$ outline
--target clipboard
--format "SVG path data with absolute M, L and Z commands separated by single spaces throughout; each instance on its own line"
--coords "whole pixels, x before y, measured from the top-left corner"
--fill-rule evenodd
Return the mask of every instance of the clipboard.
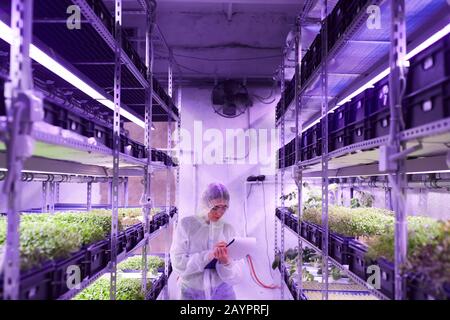
M 215 269 L 216 267 L 216 265 L 218 261 L 215 257 L 213 260 L 206 265 L 204 269 Z M 227 247 L 229 247 L 235 240 L 236 239 L 232 239 L 226 246 Z

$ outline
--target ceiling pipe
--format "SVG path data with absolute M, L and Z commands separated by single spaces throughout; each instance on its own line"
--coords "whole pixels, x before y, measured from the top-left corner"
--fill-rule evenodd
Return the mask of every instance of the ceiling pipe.
M 386 189 L 390 189 L 390 186 L 387 180 L 363 179 L 351 178 L 348 180 L 339 182 L 338 179 L 331 179 L 330 183 L 335 183 L 344 188 L 365 188 Z M 432 177 L 426 177 L 428 178 L 421 181 L 411 181 L 411 180 L 407 182 L 407 188 L 414 189 L 426 189 L 431 190 L 442 189 L 446 189 L 450 188 L 450 179 L 436 179 Z M 321 186 L 321 181 L 314 181 L 309 183 L 312 185 L 317 186 Z
M 35 173 L 29 172 L 22 172 L 22 176 L 21 181 L 24 182 L 47 182 L 70 183 L 90 183 L 88 182 L 97 183 L 106 183 L 112 181 L 112 177 L 101 177 L 83 176 L 79 176 L 60 174 Z M 3 181 L 6 177 L 6 171 L 0 171 L 0 181 Z M 123 183 L 125 180 L 124 176 L 119 178 L 119 183 Z

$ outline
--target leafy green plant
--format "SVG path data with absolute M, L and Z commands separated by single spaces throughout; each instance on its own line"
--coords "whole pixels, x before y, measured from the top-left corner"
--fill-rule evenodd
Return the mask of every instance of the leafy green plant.
M 21 267 L 25 270 L 49 260 L 68 257 L 71 253 L 76 251 L 81 245 L 81 236 L 79 235 L 75 226 L 69 223 L 62 221 L 53 221 L 42 216 L 40 222 L 37 222 L 37 219 L 23 220 L 20 225 L 20 241 Z M 6 218 L 0 221 L 0 246 L 5 244 L 6 239 Z
M 121 271 L 127 270 L 131 270 L 138 271 L 142 270 L 142 256 L 140 255 L 136 255 L 125 260 L 118 264 L 117 269 Z M 147 258 L 148 270 L 153 273 L 156 273 L 157 269 L 163 267 L 164 267 L 164 260 L 159 257 L 155 256 L 147 256 Z
M 314 281 L 314 277 L 313 274 L 311 274 L 305 267 L 302 272 L 302 277 L 303 281 L 308 282 L 312 282 Z
M 445 223 L 440 224 L 440 229 L 438 235 L 433 242 L 424 246 L 415 252 L 412 253 L 409 262 L 403 271 L 411 276 L 416 281 L 418 286 L 427 291 L 437 299 L 447 299 L 447 295 L 444 288 L 445 286 L 450 287 L 450 221 L 446 221 Z
M 410 216 L 407 218 L 408 238 L 408 254 L 409 256 L 416 252 L 426 245 L 436 243 L 437 240 L 442 229 L 441 225 L 442 223 L 432 218 L 415 216 Z M 368 243 L 369 247 L 367 257 L 371 259 L 384 258 L 389 261 L 394 261 L 395 239 L 394 225 L 392 224 L 386 228 L 385 232 L 370 239 Z
M 356 193 L 356 197 L 352 198 L 351 201 L 351 208 L 366 207 L 372 207 L 375 199 L 373 195 L 371 193 L 362 191 L 357 191 Z
M 334 266 L 332 266 L 331 269 L 331 275 L 334 281 L 338 280 L 342 278 L 342 275 L 340 269 Z
M 389 225 L 393 224 L 394 220 L 393 216 L 391 212 L 383 209 L 367 208 L 359 208 L 353 209 L 340 206 L 329 206 L 329 227 L 332 232 L 346 236 L 354 237 L 371 236 L 382 234 Z M 316 208 L 312 207 L 304 210 L 303 219 L 314 224 L 321 225 L 322 215 L 321 208 Z
M 297 193 L 298 192 L 294 191 L 290 193 L 285 195 L 280 196 L 280 200 L 292 200 L 297 198 Z
M 144 300 L 145 297 L 141 290 L 141 279 L 129 278 L 125 278 L 119 275 L 117 279 L 116 296 L 116 300 Z M 77 295 L 73 300 L 110 300 L 110 281 L 109 277 L 102 277 L 96 281 Z M 148 280 L 147 284 L 147 288 L 151 289 L 151 280 Z
M 361 206 L 360 202 L 358 198 L 352 198 L 350 202 L 350 207 L 352 208 L 356 208 L 361 207 Z
M 313 261 L 313 260 L 317 258 L 317 255 L 314 250 L 304 246 L 302 254 L 303 263 L 309 263 Z
M 21 266 L 23 270 L 28 269 L 38 265 L 46 261 L 65 258 L 85 245 L 104 239 L 110 232 L 111 228 L 111 215 L 103 212 L 91 213 L 93 212 L 63 212 L 65 213 L 45 214 L 22 214 L 20 228 L 20 238 Z M 6 218 L 0 219 L 0 246 L 4 244 L 6 240 Z M 119 230 L 121 226 L 119 222 Z

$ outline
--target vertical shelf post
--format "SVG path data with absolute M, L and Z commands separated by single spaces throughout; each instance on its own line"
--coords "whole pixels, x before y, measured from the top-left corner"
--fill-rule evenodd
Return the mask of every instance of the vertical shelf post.
M 146 28 L 146 37 L 145 42 L 146 46 L 145 55 L 145 61 L 147 69 L 147 78 L 149 82 L 149 85 L 146 90 L 145 115 L 145 145 L 147 156 L 147 162 L 145 167 L 144 180 L 144 197 L 142 200 L 144 224 L 144 238 L 145 243 L 142 252 L 142 277 L 141 290 L 145 295 L 147 292 L 147 272 L 148 268 L 147 253 L 149 248 L 150 216 L 152 207 L 151 194 L 151 177 L 153 169 L 152 164 L 152 154 L 151 150 L 152 138 L 151 133 L 152 129 L 152 119 L 153 115 L 152 111 L 153 105 L 153 69 L 154 57 L 152 35 L 153 35 L 154 23 L 153 19 L 154 13 L 154 7 L 150 6 L 147 13 Z
M 285 241 L 284 243 L 285 222 L 284 205 L 285 207 L 284 192 L 284 185 L 285 165 L 286 163 L 284 155 L 282 155 L 281 166 L 280 188 L 281 200 L 281 206 L 283 209 L 281 212 L 281 218 L 280 241 L 280 264 L 282 267 L 280 271 L 281 273 L 281 279 L 280 288 L 281 300 L 284 300 L 284 278 L 285 276 L 284 261 Z M 282 56 L 281 71 L 281 92 L 282 110 L 285 110 L 285 97 L 284 93 L 285 89 L 285 65 L 284 60 L 286 55 L 286 51 Z M 285 113 L 283 112 L 281 119 L 281 146 L 285 147 Z
M 41 213 L 48 212 L 47 192 L 48 187 L 48 183 L 47 181 L 43 181 L 42 184 L 42 189 L 41 187 L 42 192 L 41 199 Z
M 171 166 L 167 164 L 166 169 L 166 213 L 169 214 L 170 212 L 171 196 L 171 181 L 172 173 Z M 164 268 L 164 275 L 167 282 L 168 279 L 168 272 L 169 262 L 168 247 L 169 243 L 168 224 L 164 225 L 166 230 L 165 235 L 165 246 L 164 259 L 165 263 Z M 171 116 L 168 112 L 167 117 L 167 153 L 170 157 L 172 154 L 170 150 L 172 150 L 172 141 L 171 120 Z M 169 58 L 168 77 L 168 94 L 170 98 L 172 98 L 173 88 L 173 82 L 172 71 L 172 58 L 171 54 Z M 168 300 L 168 287 L 166 284 L 164 287 L 164 296 L 165 300 Z
M 127 208 L 129 204 L 128 205 L 129 193 L 129 181 L 128 177 L 125 177 L 124 180 L 123 185 L 124 189 L 123 198 L 123 205 L 126 209 Z
M 54 214 L 55 210 L 55 183 L 54 181 L 50 181 L 49 183 L 50 189 L 50 193 L 49 212 L 52 214 Z
M 386 152 L 391 156 L 397 154 L 405 150 L 405 144 L 400 141 L 399 133 L 404 129 L 404 124 L 402 112 L 402 101 L 406 84 L 406 76 L 405 59 L 407 47 L 406 43 L 405 0 L 391 0 L 391 39 L 390 62 L 389 90 L 390 102 L 390 112 L 391 118 L 390 126 L 389 145 L 388 149 L 393 152 Z M 406 189 L 405 157 L 395 157 L 389 159 L 388 172 L 389 181 L 392 187 L 393 195 L 393 207 L 395 214 L 395 300 L 400 300 L 404 299 L 404 282 L 402 278 L 401 269 L 406 264 L 407 254 L 407 225 L 405 205 L 406 205 Z
M 7 173 L 2 192 L 7 202 L 7 226 L 3 284 L 5 300 L 19 300 L 20 276 L 20 219 L 19 210 L 21 195 L 20 191 L 23 165 L 25 159 L 33 155 L 34 141 L 30 134 L 33 122 L 43 120 L 42 98 L 33 91 L 33 81 L 29 53 L 32 36 L 33 0 L 12 0 L 11 5 L 11 27 L 12 31 L 10 57 L 10 81 L 5 86 L 5 97 L 6 113 L 8 118 L 6 139 L 5 139 L 7 158 Z
M 328 187 L 329 183 L 328 178 L 328 112 L 329 108 L 328 101 L 328 65 L 327 61 L 328 49 L 327 24 L 328 9 L 327 6 L 327 0 L 321 0 L 321 14 L 322 26 L 321 30 L 322 36 L 321 40 L 322 44 L 322 59 L 321 78 L 322 100 L 322 106 L 321 110 L 322 118 L 322 225 L 323 229 L 322 236 L 322 298 L 324 300 L 328 300 L 328 242 L 329 238 L 328 221 Z
M 303 273 L 303 245 L 300 232 L 302 216 L 302 179 L 303 181 L 302 168 L 300 167 L 301 157 L 302 125 L 302 96 L 300 95 L 301 83 L 302 44 L 302 18 L 299 16 L 296 23 L 295 44 L 295 113 L 295 154 L 294 179 L 297 186 L 298 222 L 298 230 L 297 235 L 298 239 L 297 271 L 298 275 L 297 282 L 297 298 L 300 300 L 303 295 L 303 287 L 302 283 Z
M 177 93 L 177 103 L 179 114 L 179 118 L 177 122 L 177 146 L 178 144 L 177 157 L 178 165 L 176 169 L 176 207 L 178 211 L 180 207 L 180 176 L 182 151 L 181 148 L 181 112 L 182 94 L 181 81 L 179 82 Z M 175 220 L 175 228 L 178 221 L 178 218 L 179 214 L 177 213 Z
M 87 210 L 88 212 L 92 210 L 92 183 L 90 180 L 87 184 Z
M 119 193 L 119 163 L 120 141 L 120 115 L 121 93 L 121 58 L 122 36 L 121 32 L 122 24 L 122 0 L 115 0 L 115 61 L 114 84 L 114 117 L 113 140 L 113 169 L 112 192 L 112 216 L 111 239 L 111 253 L 110 272 L 111 276 L 110 283 L 110 300 L 116 300 L 117 271 L 117 255 L 118 221 Z

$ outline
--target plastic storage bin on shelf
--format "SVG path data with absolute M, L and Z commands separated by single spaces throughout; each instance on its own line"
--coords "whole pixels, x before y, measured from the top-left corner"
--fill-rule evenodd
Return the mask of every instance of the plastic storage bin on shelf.
M 330 233 L 329 246 L 329 255 L 335 260 L 339 263 L 343 265 L 348 265 L 350 261 L 349 250 L 349 243 L 352 238 L 339 235 L 332 233 Z
M 330 51 L 333 47 L 335 43 L 339 40 L 344 33 L 347 27 L 347 21 L 349 20 L 346 15 L 344 9 L 344 5 L 342 1 L 339 1 L 331 13 L 328 17 L 328 50 Z
M 403 109 L 407 129 L 412 128 L 450 117 L 450 35 L 446 37 L 417 55 L 411 59 L 407 79 L 407 94 L 404 100 Z
M 110 145 L 110 141 L 112 141 L 111 134 L 111 130 L 105 127 L 99 125 L 93 122 L 88 122 L 86 123 L 84 135 L 88 137 L 93 137 L 97 140 L 96 141 L 101 143 L 108 147 L 112 148 L 112 145 Z
M 395 277 L 394 264 L 382 258 L 381 258 L 377 260 L 377 263 L 380 268 L 381 276 L 381 281 L 380 285 L 381 285 L 380 291 L 384 294 L 391 299 L 394 299 L 395 293 Z
M 125 231 L 126 241 L 126 251 L 128 252 L 130 251 L 136 246 L 137 242 L 137 231 L 134 226 L 129 228 Z
M 21 271 L 20 275 L 20 279 L 19 300 L 46 300 L 51 299 L 52 291 L 52 285 L 54 268 L 54 264 L 51 260 L 38 267 L 25 271 Z M 3 282 L 3 275 L 0 279 L 0 300 L 4 299 L 3 295 L 4 293 L 3 289 L 4 281 Z
M 389 90 L 390 92 L 389 83 L 389 77 L 384 77 L 380 82 L 376 83 L 373 92 L 372 98 L 370 99 L 369 114 L 370 118 L 369 119 L 370 123 L 369 130 L 369 138 L 371 139 L 380 137 L 385 136 L 389 134 L 390 124 L 390 107 Z
M 71 255 L 69 258 L 60 260 L 55 262 L 55 266 L 53 275 L 52 286 L 52 297 L 56 299 L 68 291 L 69 289 L 67 284 L 68 276 L 74 274 L 75 270 L 79 270 L 79 280 L 82 281 L 89 276 L 87 268 L 88 266 L 86 259 L 87 257 L 87 249 L 81 249 L 81 250 Z M 78 269 L 71 269 L 75 266 Z
M 328 115 L 328 121 L 329 143 L 329 152 L 340 149 L 348 144 L 348 140 L 347 136 L 346 127 L 347 105 L 343 105 L 335 110 L 335 112 Z M 324 122 L 324 119 L 320 120 Z
M 367 246 L 359 242 L 354 240 L 349 240 L 349 270 L 362 279 L 366 281 L 369 275 L 366 273 L 368 264 L 367 264 L 365 256 L 368 250 Z
M 87 248 L 88 265 L 88 269 L 89 275 L 93 275 L 100 271 L 106 267 L 109 261 L 110 256 L 107 254 L 110 250 L 110 240 L 102 240 L 92 245 Z

